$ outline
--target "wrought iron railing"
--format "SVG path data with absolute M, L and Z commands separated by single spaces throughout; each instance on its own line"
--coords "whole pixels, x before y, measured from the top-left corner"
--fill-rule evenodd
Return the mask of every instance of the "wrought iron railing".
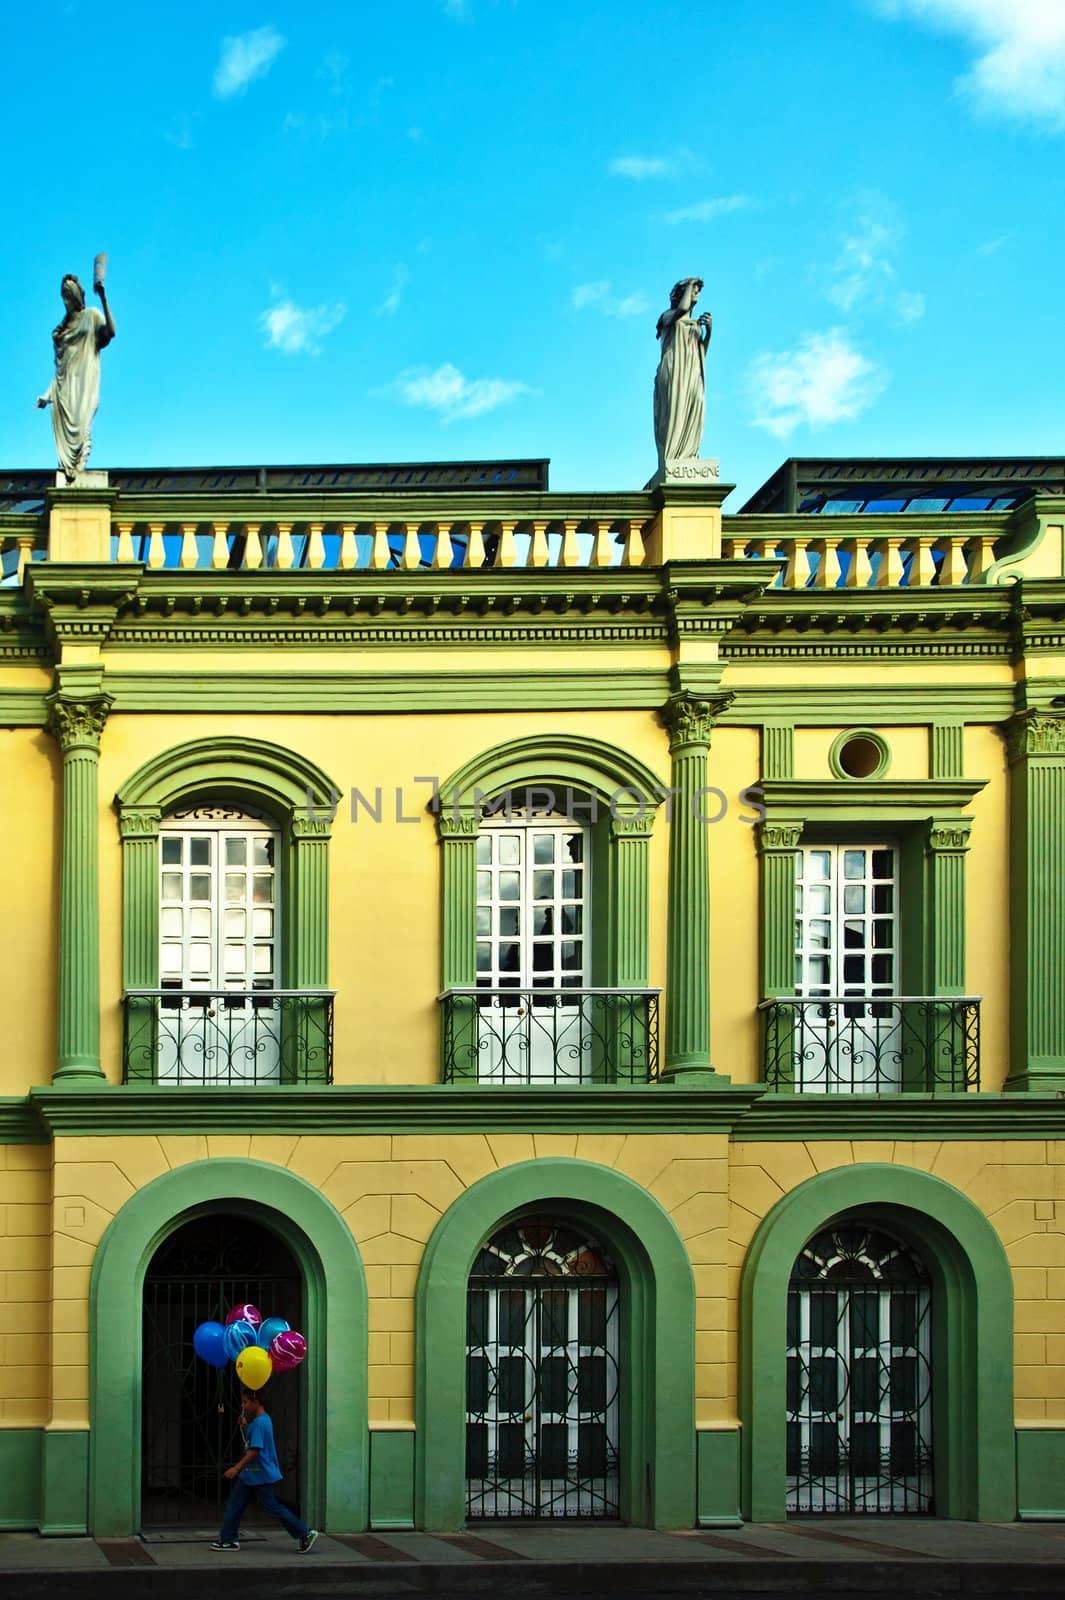
M 241 1085 L 332 1082 L 334 990 L 210 990 L 140 989 L 127 991 L 123 999 L 123 1078 L 126 1083 Z
M 764 1019 L 764 1075 L 768 1088 L 801 1092 L 882 1094 L 900 1092 L 957 1092 L 979 1088 L 979 997 L 828 996 L 820 997 L 782 997 L 761 1002 Z
M 443 1079 L 448 1082 L 464 1080 L 502 1084 L 648 1082 L 658 1077 L 658 990 L 609 988 L 546 989 L 480 988 L 451 988 L 439 996 L 443 1014 Z

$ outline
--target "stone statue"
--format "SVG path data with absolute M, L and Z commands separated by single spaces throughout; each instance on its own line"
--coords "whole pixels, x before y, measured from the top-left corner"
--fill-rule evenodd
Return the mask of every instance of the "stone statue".
M 654 392 L 654 423 L 660 474 L 667 473 L 667 463 L 693 460 L 699 457 L 704 421 L 705 397 L 704 362 L 711 335 L 712 319 L 708 313 L 693 321 L 691 314 L 703 285 L 702 279 L 691 277 L 675 283 L 670 295 L 670 309 L 659 318 L 656 331 L 662 345 Z
M 61 294 L 67 313 L 52 333 L 56 374 L 46 393 L 37 399 L 39 409 L 51 404 L 58 463 L 69 485 L 87 464 L 91 440 L 91 428 L 99 400 L 100 351 L 114 338 L 116 330 L 104 289 L 103 272 L 105 257 L 98 257 L 94 269 L 94 287 L 103 308 L 87 307 L 84 291 L 76 275 L 68 274 L 62 279 Z

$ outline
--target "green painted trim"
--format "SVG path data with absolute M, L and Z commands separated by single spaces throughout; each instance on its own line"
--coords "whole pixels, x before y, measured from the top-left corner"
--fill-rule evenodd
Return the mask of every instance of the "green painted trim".
M 87 1529 L 89 1463 L 89 1430 L 55 1431 L 46 1428 L 42 1434 L 40 1511 L 39 1530 L 42 1535 L 84 1535 Z
M 935 779 L 920 780 L 860 779 L 835 780 L 765 780 L 760 785 L 769 817 L 775 821 L 777 814 L 802 816 L 806 822 L 853 822 L 875 827 L 888 823 L 925 820 L 932 814 L 951 814 L 967 806 L 986 785 L 988 780 Z
M 666 1212 L 644 1189 L 618 1172 L 590 1163 L 558 1157 L 518 1163 L 479 1180 L 454 1202 L 439 1221 L 424 1251 L 416 1293 L 416 1522 L 429 1531 L 462 1528 L 465 1520 L 463 1477 L 458 1467 L 465 1453 L 465 1342 L 467 1281 L 477 1251 L 488 1236 L 509 1218 L 545 1208 L 581 1221 L 601 1237 L 619 1265 L 622 1302 L 622 1520 L 638 1526 L 690 1528 L 695 1518 L 694 1346 L 694 1276 L 682 1241 Z
M 939 1516 L 957 1520 L 1012 1521 L 1017 1507 L 1013 1411 L 1013 1281 L 1003 1245 L 986 1217 L 956 1188 L 926 1173 L 905 1167 L 871 1163 L 835 1169 L 812 1177 L 783 1197 L 762 1221 L 748 1250 L 741 1279 L 741 1415 L 743 1430 L 743 1510 L 751 1521 L 779 1521 L 785 1518 L 786 1359 L 783 1335 L 788 1284 L 793 1264 L 806 1241 L 835 1218 L 854 1213 L 878 1221 L 922 1252 L 933 1281 L 935 1496 Z
M 745 685 L 735 688 L 735 699 L 719 720 L 726 725 L 740 722 L 789 723 L 805 726 L 833 726 L 871 723 L 885 726 L 929 724 L 929 683 L 854 686 L 842 681 L 834 684 Z M 1016 696 L 1013 684 L 934 684 L 935 715 L 956 717 L 960 723 L 999 723 L 1015 710 Z M 788 773 L 770 774 L 765 775 L 785 777 Z M 933 776 L 952 776 L 948 772 Z
M 318 766 L 301 754 L 261 739 L 220 735 L 174 745 L 150 760 L 124 781 L 114 799 L 120 815 L 129 808 L 154 808 L 165 811 L 205 790 L 242 790 L 270 801 L 283 817 L 294 813 L 325 815 L 331 810 L 338 787 Z
M 1018 1427 L 1016 1435 L 1018 1518 L 1022 1520 L 1065 1521 L 1065 1426 L 1035 1426 Z
M 762 919 L 762 992 L 767 998 L 794 993 L 795 975 L 794 933 L 796 856 L 804 825 L 800 818 L 785 819 L 775 818 L 773 822 L 763 822 L 758 829 L 761 869 Z
M 930 776 L 934 779 L 944 779 L 961 778 L 964 773 L 964 745 L 965 723 L 960 720 L 953 721 L 937 720 L 930 725 Z M 937 685 L 935 692 L 938 707 L 941 696 Z
M 309 1351 L 304 1368 L 308 1448 L 305 1470 L 304 1516 L 333 1532 L 365 1528 L 368 1498 L 367 1306 L 365 1275 L 357 1246 L 343 1218 L 319 1191 L 296 1174 L 260 1161 L 218 1157 L 179 1167 L 146 1185 L 131 1197 L 111 1221 L 95 1254 L 90 1290 L 90 1531 L 96 1536 L 127 1537 L 138 1532 L 140 1491 L 141 1303 L 144 1274 L 158 1245 L 180 1224 L 210 1210 L 239 1214 L 273 1230 L 291 1249 L 302 1269 L 306 1299 L 306 1328 Z
M 739 1428 L 730 1427 L 717 1429 L 699 1429 L 696 1436 L 697 1452 L 697 1525 L 703 1527 L 741 1526 L 740 1495 L 741 1441 Z
M 525 736 L 478 752 L 440 784 L 440 815 L 460 815 L 474 806 L 476 791 L 495 796 L 509 788 L 516 791 L 529 786 L 568 786 L 581 793 L 593 795 L 606 806 L 618 790 L 631 790 L 643 798 L 643 806 L 617 804 L 616 809 L 653 812 L 665 795 L 660 776 L 625 750 L 589 736 L 564 733 Z
M 882 779 L 890 768 L 891 750 L 887 740 L 875 730 L 864 725 L 845 729 L 833 740 L 828 757 L 830 769 L 835 777 L 845 782 L 866 784 Z M 876 769 L 866 777 L 856 777 L 843 767 L 841 757 L 843 749 L 854 739 L 862 739 L 868 741 L 877 749 L 879 757 Z
M 21 727 L 46 727 L 48 720 L 48 691 L 33 689 L 0 686 L 0 727 L 10 728 Z M 663 694 L 665 691 L 665 675 L 663 674 Z
M 966 855 L 972 819 L 956 817 L 930 819 L 925 845 L 926 867 L 926 892 L 929 900 L 926 941 L 929 946 L 927 957 L 927 992 L 934 995 L 964 995 L 966 991 Z
M 42 1145 L 50 1142 L 47 1132 L 43 1129 L 32 1102 L 25 1096 L 0 1096 L 0 1145 L 13 1144 L 25 1144 Z
M 414 670 L 395 673 L 287 671 L 276 676 L 259 671 L 208 672 L 195 670 L 152 672 L 115 671 L 107 673 L 107 687 L 115 696 L 117 713 L 185 712 L 192 702 L 200 711 L 340 715 L 354 713 L 386 714 L 425 710 L 445 712 L 630 708 L 655 709 L 669 692 L 667 671 L 612 666 L 610 671 L 534 670 L 505 678 L 485 673 Z M 4 722 L 5 698 L 0 695 L 0 724 Z
M 933 1095 L 912 1092 L 881 1096 L 766 1093 L 735 1121 L 732 1138 L 736 1141 L 846 1140 L 851 1139 L 950 1140 L 1036 1140 L 1065 1137 L 1065 1102 L 1050 1092 L 1043 1095 L 986 1092 Z
M 795 726 L 793 721 L 779 723 L 766 721 L 762 728 L 761 778 L 790 779 L 794 777 L 794 736 Z
M 413 1430 L 392 1430 L 372 1429 L 370 1433 L 370 1449 L 369 1527 L 380 1530 L 406 1530 L 414 1528 L 414 1476 L 415 1436 Z
M 44 1430 L 37 1428 L 0 1428 L 0 1483 L 4 1486 L 0 1506 L 0 1530 L 31 1530 L 39 1527 L 41 1488 L 41 1466 Z
M 458 1131 L 503 1132 L 575 1132 L 697 1131 L 727 1133 L 744 1109 L 764 1092 L 759 1085 L 732 1085 L 717 1077 L 710 1091 L 669 1084 L 485 1085 L 471 1083 L 393 1086 L 382 1085 L 278 1086 L 247 1088 L 119 1085 L 84 1091 L 49 1088 L 31 1090 L 30 1099 L 44 1127 L 54 1136 L 72 1137 L 98 1135 L 138 1137 L 166 1133 L 247 1133 L 250 1116 L 257 1132 L 344 1135 L 372 1132 Z

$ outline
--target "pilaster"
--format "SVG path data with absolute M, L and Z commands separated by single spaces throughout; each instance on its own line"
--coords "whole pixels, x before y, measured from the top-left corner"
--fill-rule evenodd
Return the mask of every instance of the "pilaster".
M 931 820 L 927 837 L 930 907 L 929 926 L 931 938 L 930 969 L 930 993 L 934 995 L 962 995 L 966 993 L 965 923 L 966 919 L 965 881 L 965 861 L 972 821 L 967 816 Z
M 795 858 L 803 828 L 802 819 L 776 819 L 760 824 L 759 838 L 762 866 L 762 988 L 766 999 L 795 993 Z
M 667 975 L 664 1078 L 696 1086 L 730 1081 L 713 1070 L 710 1056 L 709 909 L 709 840 L 700 802 L 707 785 L 707 760 L 714 721 L 734 698 L 729 693 L 703 698 L 682 692 L 671 697 L 659 715 L 669 734 L 672 761 L 667 934 Z
M 60 888 L 58 1054 L 55 1080 L 106 1081 L 100 1065 L 98 830 L 98 762 L 101 737 L 113 697 L 101 692 L 77 699 L 61 690 L 49 697 L 49 729 L 61 747 L 63 762 L 62 829 Z
M 654 812 L 647 810 L 637 816 L 611 816 L 610 836 L 616 913 L 610 920 L 613 944 L 610 983 L 619 988 L 643 989 L 648 983 L 648 864 L 650 840 L 654 823 Z
M 328 893 L 330 821 L 326 818 L 296 813 L 289 824 L 293 911 L 290 952 L 290 986 L 297 989 L 314 989 L 328 987 Z
M 1006 1089 L 1065 1090 L 1065 903 L 1065 715 L 1026 710 L 1005 725 L 1010 773 L 1010 863 L 1011 1067 Z

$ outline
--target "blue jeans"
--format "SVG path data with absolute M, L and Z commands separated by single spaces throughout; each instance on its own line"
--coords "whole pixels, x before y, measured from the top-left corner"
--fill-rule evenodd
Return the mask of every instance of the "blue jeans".
M 232 1483 L 219 1539 L 224 1543 L 238 1543 L 241 1517 L 248 1504 L 254 1499 L 269 1514 L 277 1518 L 296 1541 L 301 1540 L 309 1531 L 305 1524 L 286 1507 L 278 1501 L 272 1484 L 250 1485 L 237 1478 Z

